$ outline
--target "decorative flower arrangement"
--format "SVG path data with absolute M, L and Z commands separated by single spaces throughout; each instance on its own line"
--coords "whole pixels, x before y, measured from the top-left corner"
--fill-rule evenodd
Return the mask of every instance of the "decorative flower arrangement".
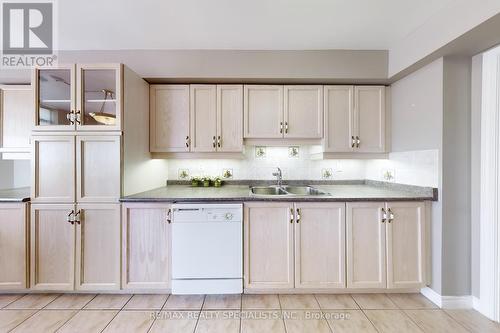
M 200 179 L 197 177 L 192 177 L 191 180 L 191 185 L 194 187 L 198 187 L 200 182 Z
M 214 181 L 214 186 L 217 187 L 221 187 L 222 183 L 222 181 L 220 177 L 215 177 L 213 181 Z
M 206 176 L 202 178 L 203 186 L 204 187 L 210 187 L 211 182 L 211 178 L 208 176 Z

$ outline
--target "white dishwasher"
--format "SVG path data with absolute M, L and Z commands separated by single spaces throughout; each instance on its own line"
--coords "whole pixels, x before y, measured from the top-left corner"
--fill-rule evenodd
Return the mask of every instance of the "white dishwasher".
M 173 204 L 172 209 L 172 294 L 238 294 L 243 292 L 243 268 L 242 259 L 243 255 L 242 244 L 242 204 Z

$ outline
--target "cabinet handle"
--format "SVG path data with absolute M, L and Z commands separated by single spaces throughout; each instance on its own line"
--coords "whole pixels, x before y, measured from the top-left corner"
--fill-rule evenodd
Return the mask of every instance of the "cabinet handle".
M 381 208 L 382 214 L 382 218 L 381 223 L 385 223 L 387 219 L 387 214 L 385 208 Z
M 216 148 L 216 136 L 213 136 L 213 148 Z
M 284 133 L 283 132 L 283 122 L 280 122 L 280 134 Z
M 390 207 L 388 210 L 388 215 L 389 215 L 388 219 L 388 223 L 392 223 L 394 219 L 394 217 L 395 217 L 393 212 L 392 211 Z
M 351 148 L 355 148 L 355 137 L 353 136 L 351 136 Z
M 74 211 L 73 209 L 68 215 L 67 218 L 67 222 L 72 224 L 73 226 L 75 222 L 75 221 L 73 216 L 75 212 Z
M 296 214 L 297 214 L 296 218 L 296 222 L 299 223 L 301 218 L 301 209 L 297 208 L 299 209 L 296 209 Z
M 360 140 L 359 136 L 356 136 L 356 148 L 359 148 L 360 146 Z
M 218 148 L 221 148 L 221 136 L 218 136 L 217 140 L 217 144 Z
M 81 210 L 79 210 L 75 213 L 74 222 L 75 222 L 80 225 L 81 223 L 80 216 L 81 218 Z
M 66 114 L 66 117 L 68 121 L 69 121 L 71 125 L 74 125 L 75 123 L 75 112 L 76 111 L 72 110 L 70 112 Z
M 294 212 L 293 208 L 290 208 L 290 223 L 292 223 L 293 225 L 294 219 Z
M 170 209 L 168 209 L 167 215 L 167 219 L 166 219 L 168 224 L 172 223 L 171 222 L 171 214 L 172 210 Z
M 288 122 L 285 122 L 285 132 L 287 135 L 288 131 Z
M 186 147 L 190 148 L 189 147 L 189 136 L 186 136 Z
M 78 125 L 81 125 L 81 111 L 79 110 L 78 109 L 75 113 L 75 120 Z

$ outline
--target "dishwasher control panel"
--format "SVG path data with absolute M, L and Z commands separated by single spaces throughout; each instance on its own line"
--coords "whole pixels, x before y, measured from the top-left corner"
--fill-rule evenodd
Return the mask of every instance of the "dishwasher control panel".
M 173 215 L 172 222 L 177 223 L 201 222 L 205 221 L 210 222 L 242 222 L 242 204 L 202 204 L 204 205 L 196 204 L 174 204 L 172 211 Z

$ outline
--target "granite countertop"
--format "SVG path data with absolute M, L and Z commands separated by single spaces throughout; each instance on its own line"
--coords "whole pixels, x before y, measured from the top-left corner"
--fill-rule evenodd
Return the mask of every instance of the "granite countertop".
M 196 187 L 192 187 L 188 185 L 171 185 L 128 196 L 121 199 L 122 202 L 210 202 L 247 201 L 280 201 L 297 202 L 301 201 L 326 202 L 369 201 L 416 201 L 437 200 L 437 189 L 426 187 L 420 187 L 369 181 L 361 181 L 361 182 L 330 184 L 318 184 L 310 183 L 315 187 L 329 193 L 329 195 L 313 196 L 285 195 L 276 196 L 256 195 L 250 194 L 250 185 L 225 185 L 219 188 L 209 187 L 210 188 Z
M 30 187 L 22 187 L 24 188 L 4 189 L 0 190 L 0 202 L 26 202 L 30 201 Z

